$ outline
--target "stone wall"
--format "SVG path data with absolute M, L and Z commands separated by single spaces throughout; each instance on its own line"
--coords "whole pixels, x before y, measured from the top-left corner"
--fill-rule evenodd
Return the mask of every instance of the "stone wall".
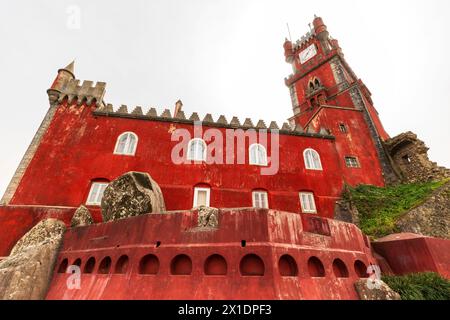
M 450 182 L 449 182 L 434 192 L 425 203 L 413 209 L 403 216 L 396 224 L 396 225 L 402 232 L 418 234 L 433 237 L 449 239 L 450 241 Z
M 441 180 L 450 176 L 450 170 L 446 168 L 438 166 L 435 162 L 430 161 L 427 153 L 429 149 L 423 141 L 419 140 L 415 134 L 411 132 L 407 132 L 399 135 L 386 141 L 385 142 L 385 146 L 391 157 L 397 170 L 402 176 L 404 183 L 426 182 L 436 180 Z

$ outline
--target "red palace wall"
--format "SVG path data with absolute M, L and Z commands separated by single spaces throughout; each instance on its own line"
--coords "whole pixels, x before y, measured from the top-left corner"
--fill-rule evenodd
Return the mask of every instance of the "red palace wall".
M 192 208 L 194 186 L 204 184 L 211 186 L 211 207 L 252 207 L 251 191 L 257 189 L 268 190 L 270 208 L 292 212 L 300 212 L 299 191 L 313 191 L 319 215 L 332 218 L 335 202 L 339 197 L 343 186 L 343 176 L 350 175 L 349 182 L 362 182 L 380 185 L 381 173 L 367 161 L 361 169 L 343 169 L 343 159 L 340 159 L 333 139 L 280 134 L 280 164 L 278 174 L 271 176 L 260 176 L 260 167 L 248 165 L 248 140 L 245 150 L 247 160 L 245 165 L 209 164 L 190 164 L 174 165 L 171 159 L 171 150 L 178 142 L 171 142 L 171 132 L 177 128 L 184 128 L 193 133 L 193 125 L 180 123 L 101 116 L 94 116 L 91 107 L 62 104 L 58 109 L 50 126 L 14 195 L 11 204 L 21 204 L 77 207 L 86 202 L 91 182 L 96 179 L 105 179 L 110 181 L 129 171 L 137 171 L 148 172 L 161 187 L 168 210 L 184 210 Z M 138 135 L 139 140 L 135 156 L 125 156 L 113 154 L 117 138 L 121 133 L 131 131 Z M 306 170 L 302 152 L 307 148 L 312 148 L 320 154 L 323 171 Z M 267 147 L 269 158 L 271 155 L 270 134 Z M 225 128 L 215 128 L 222 132 L 225 140 Z
M 346 183 L 350 185 L 365 184 L 370 184 L 378 186 L 384 186 L 384 180 L 380 173 L 382 171 L 376 150 L 368 128 L 361 111 L 324 107 L 313 120 L 310 125 L 314 128 L 319 128 L 322 126 L 330 130 L 336 138 L 336 149 L 339 156 L 339 159 L 342 164 L 343 178 Z M 345 164 L 345 156 L 353 156 L 357 158 L 361 168 L 348 168 Z M 340 132 L 339 124 L 344 124 L 347 132 Z

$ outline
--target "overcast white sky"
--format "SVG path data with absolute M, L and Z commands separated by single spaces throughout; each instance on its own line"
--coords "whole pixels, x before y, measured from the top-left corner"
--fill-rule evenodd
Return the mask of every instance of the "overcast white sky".
M 292 38 L 297 39 L 308 31 L 308 24 L 315 14 L 322 16 L 332 36 L 338 39 L 351 66 L 372 92 L 375 105 L 388 132 L 393 136 L 407 130 L 415 131 L 431 149 L 429 154 L 432 160 L 450 168 L 450 63 L 449 59 L 450 1 L 439 0 L 413 1 L 349 1 L 315 1 L 212 0 L 116 1 L 17 0 L 0 2 L 0 88 L 1 92 L 0 143 L 0 195 L 4 191 L 48 108 L 46 91 L 54 80 L 57 70 L 76 58 L 75 73 L 78 79 L 108 82 L 105 101 L 114 105 L 127 104 L 130 109 L 138 104 L 144 107 L 156 106 L 159 111 L 172 106 L 177 99 L 182 99 L 185 112 L 212 113 L 215 120 L 222 113 L 230 120 L 233 115 L 282 123 L 292 115 L 289 93 L 283 80 L 292 70 L 284 61 L 282 44 L 287 34 L 286 22 L 290 25 Z M 81 14 L 80 29 L 68 28 L 68 8 L 73 5 L 78 6 Z

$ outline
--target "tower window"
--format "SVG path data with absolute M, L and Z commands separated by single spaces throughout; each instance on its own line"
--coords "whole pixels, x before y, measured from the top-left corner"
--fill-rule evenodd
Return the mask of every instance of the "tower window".
M 263 145 L 259 144 L 252 144 L 249 149 L 250 166 L 251 165 L 255 165 L 266 166 L 267 164 L 267 153 L 266 149 Z
M 210 188 L 200 188 L 196 187 L 194 190 L 194 197 L 193 206 L 194 208 L 198 208 L 203 206 L 205 207 L 209 207 L 210 205 Z
M 299 194 L 301 206 L 303 214 L 304 213 L 317 213 L 316 204 L 315 206 L 314 194 L 312 193 L 306 192 L 302 192 Z
M 404 164 L 409 165 L 411 162 L 411 160 L 409 156 L 408 155 L 404 155 L 402 158 L 402 159 L 404 163 Z
M 342 123 L 340 124 L 339 125 L 340 132 L 345 133 L 347 133 L 347 128 L 345 124 Z
M 269 208 L 268 203 L 268 196 L 266 191 L 255 191 L 252 193 L 253 201 L 253 207 L 256 208 L 260 208 L 267 209 Z
M 92 183 L 87 202 L 85 203 L 88 205 L 100 205 L 105 190 L 108 185 L 108 183 L 99 182 L 96 182 Z
M 306 149 L 304 152 L 304 157 L 305 165 L 306 169 L 311 170 L 323 170 L 322 167 L 320 157 L 318 153 L 315 150 L 311 149 Z
M 137 135 L 131 132 L 125 132 L 120 135 L 117 140 L 115 148 L 114 154 L 123 155 L 128 155 L 132 156 L 135 155 L 138 139 Z
M 319 88 L 321 86 L 320 82 L 317 78 L 314 80 L 314 84 L 316 88 Z
M 188 153 L 187 158 L 188 160 L 199 161 L 206 161 L 206 144 L 204 140 L 197 138 L 196 139 L 192 139 L 189 143 L 188 148 Z
M 358 159 L 355 157 L 345 157 L 346 166 L 350 168 L 360 168 L 360 165 Z

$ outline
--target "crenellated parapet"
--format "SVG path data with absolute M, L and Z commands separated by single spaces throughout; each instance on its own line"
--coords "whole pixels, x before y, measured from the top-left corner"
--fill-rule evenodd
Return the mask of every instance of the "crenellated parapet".
M 264 120 L 253 121 L 249 118 L 242 120 L 235 116 L 229 122 L 224 115 L 221 115 L 215 120 L 211 114 L 206 114 L 202 119 L 197 112 L 193 112 L 189 117 L 181 110 L 177 112 L 176 116 L 172 116 L 169 108 L 159 112 L 154 107 L 150 108 L 145 114 L 141 105 L 133 108 L 129 108 L 125 105 L 115 108 L 110 104 L 106 104 L 93 111 L 95 116 L 101 116 L 125 118 L 144 120 L 190 124 L 200 123 L 204 126 L 248 130 L 252 129 L 258 131 L 262 130 L 273 131 L 277 131 L 281 134 L 285 134 L 333 139 L 335 138 L 326 129 L 322 128 L 317 132 L 310 128 L 306 130 L 299 125 L 293 126 L 286 122 L 280 126 L 276 121 L 271 121 L 268 126 Z
M 103 98 L 105 94 L 106 88 L 106 82 L 98 82 L 94 85 L 94 81 L 83 81 L 80 85 L 80 80 L 76 79 L 70 79 L 67 83 L 60 91 L 58 97 L 58 102 L 62 102 L 66 97 L 69 104 L 76 102 L 76 104 L 80 106 L 84 103 L 90 105 L 95 102 L 98 108 L 103 105 Z
M 94 85 L 93 81 L 82 81 L 76 79 L 74 71 L 74 61 L 64 68 L 58 70 L 58 74 L 51 87 L 47 92 L 49 97 L 50 104 L 53 105 L 61 102 L 66 99 L 70 105 L 75 102 L 79 107 L 84 103 L 90 105 L 95 102 L 96 106 L 99 107 L 103 105 L 103 100 L 106 89 L 106 82 L 98 82 Z

